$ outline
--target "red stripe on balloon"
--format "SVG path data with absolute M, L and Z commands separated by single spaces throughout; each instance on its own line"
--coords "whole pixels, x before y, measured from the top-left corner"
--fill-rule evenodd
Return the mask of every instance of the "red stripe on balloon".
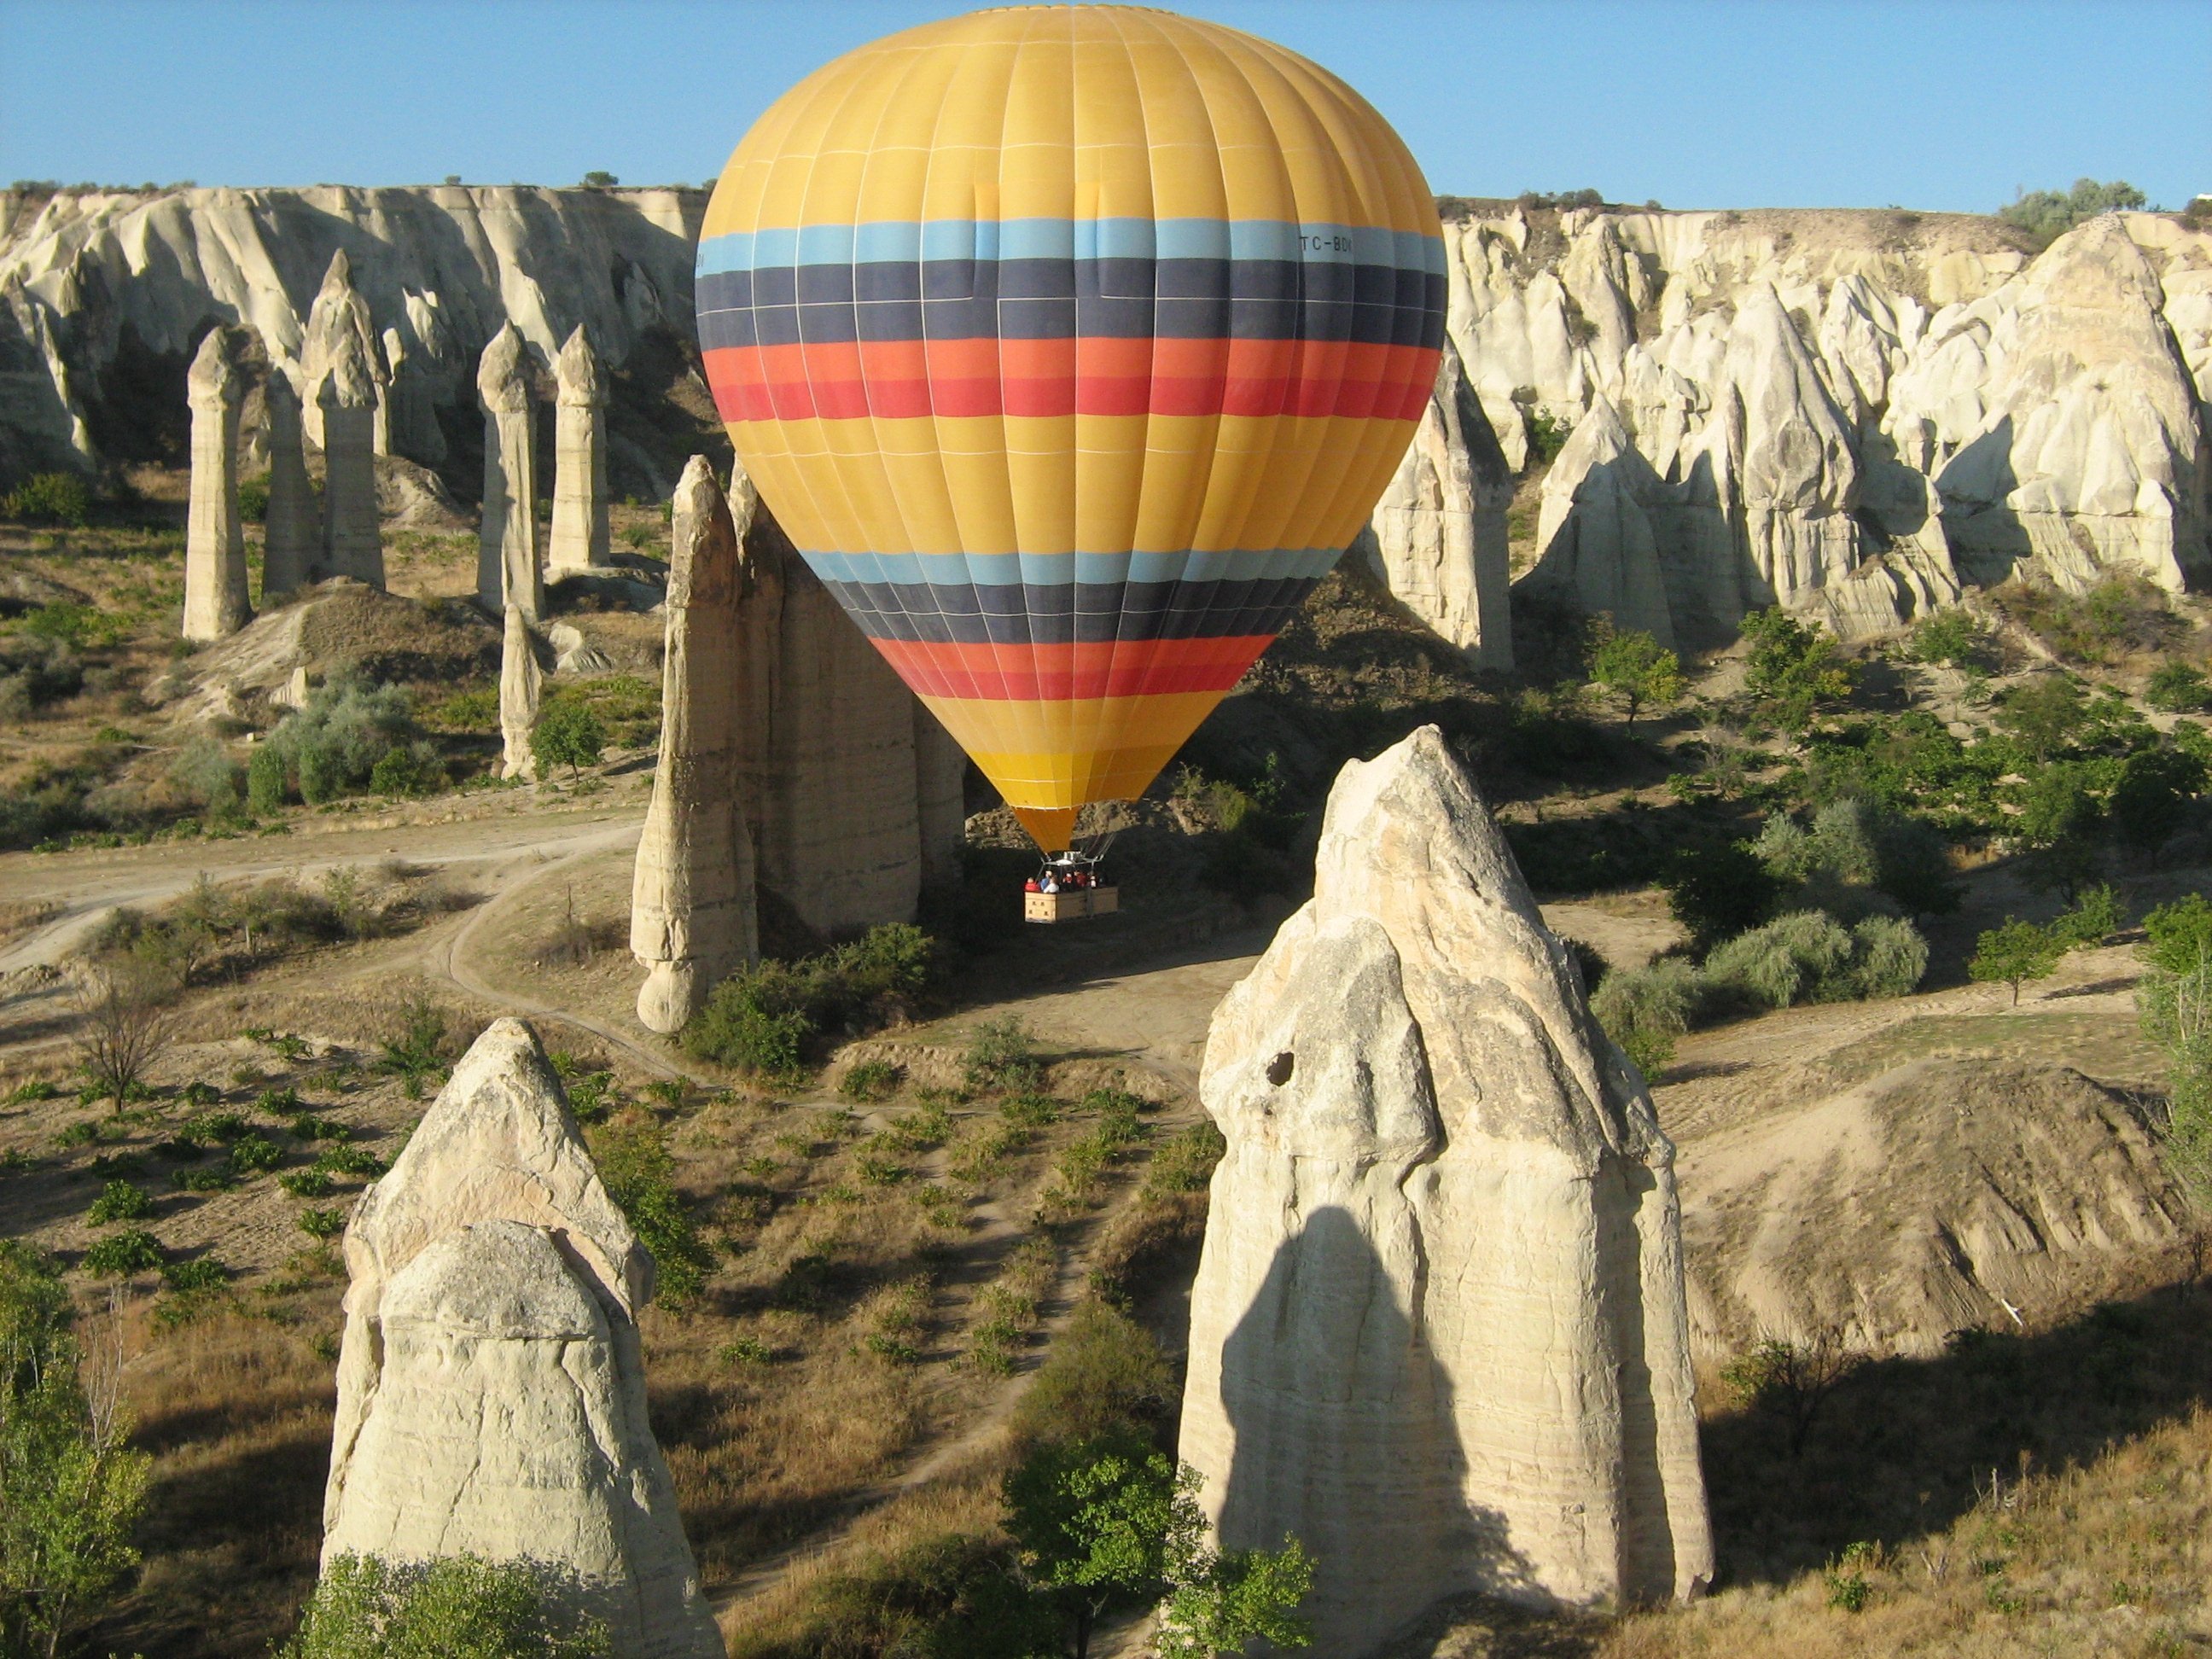
M 734 421 L 1030 416 L 1291 416 L 1418 420 L 1430 395 L 1439 354 L 1431 349 L 1339 343 L 1292 343 L 1286 354 L 1273 342 L 1147 342 L 1060 340 L 945 343 L 921 348 L 913 342 L 721 348 L 706 353 L 707 375 L 722 419 Z M 1132 345 L 1165 347 L 1147 359 L 1115 349 Z M 1212 359 L 1187 349 L 1194 344 L 1212 348 Z
M 1076 699 L 1158 693 L 1222 691 L 1231 689 L 1270 642 L 1268 636 L 1243 636 L 1011 646 L 876 640 L 872 643 L 912 689 L 928 695 L 973 699 L 1020 701 Z

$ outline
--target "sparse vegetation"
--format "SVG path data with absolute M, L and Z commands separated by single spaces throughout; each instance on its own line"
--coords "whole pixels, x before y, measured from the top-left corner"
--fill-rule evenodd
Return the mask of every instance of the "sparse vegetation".
M 496 1564 L 464 1554 L 416 1564 L 388 1563 L 378 1557 L 343 1554 L 330 1563 L 302 1614 L 299 1630 L 281 1651 L 280 1659 L 594 1659 L 611 1651 L 605 1627 L 567 1610 L 582 1594 L 554 1568 L 526 1560 Z
M 2013 201 L 1997 210 L 1996 217 L 2027 234 L 2040 248 L 2085 221 L 2106 213 L 2144 209 L 2148 199 L 2142 191 L 2124 180 L 2101 182 L 2083 176 L 2067 191 L 2046 190 L 2018 193 Z
M 927 990 L 934 971 L 939 952 L 931 937 L 910 924 L 887 924 L 872 928 L 859 940 L 791 963 L 771 959 L 723 981 L 681 1036 L 687 1052 L 770 1079 L 788 1079 L 799 1073 L 818 1039 L 840 1033 L 856 1036 L 898 1018 Z

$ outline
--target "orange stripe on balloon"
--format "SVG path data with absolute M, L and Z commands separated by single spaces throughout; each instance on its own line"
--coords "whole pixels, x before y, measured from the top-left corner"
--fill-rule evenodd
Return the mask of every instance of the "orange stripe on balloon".
M 1183 692 L 1225 691 L 1233 686 L 1269 643 L 1270 636 L 1243 635 L 1137 641 L 1086 641 L 1018 647 L 971 643 L 934 643 L 879 639 L 873 641 L 888 663 L 920 694 L 978 700 L 1053 701 Z

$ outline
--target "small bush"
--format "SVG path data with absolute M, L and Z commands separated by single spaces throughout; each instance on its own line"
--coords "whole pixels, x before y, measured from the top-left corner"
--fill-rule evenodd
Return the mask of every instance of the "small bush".
M 2082 889 L 2073 907 L 2056 919 L 2051 925 L 2052 932 L 2069 948 L 2090 948 L 2099 945 L 2127 926 L 2125 908 L 2118 890 L 2106 883 Z
M 155 1213 L 155 1206 L 152 1196 L 130 1181 L 115 1180 L 108 1182 L 90 1207 L 87 1218 L 93 1225 L 106 1225 L 123 1221 L 146 1219 Z
M 311 1207 L 300 1212 L 295 1223 L 300 1231 L 318 1240 L 328 1240 L 343 1233 L 347 1218 L 344 1212 L 335 1208 Z
M 2212 968 L 2212 904 L 2203 893 L 2193 893 L 2152 910 L 2142 919 L 2148 942 L 2148 953 L 2153 966 L 2169 975 L 2184 975 Z
M 2143 209 L 2148 200 L 2143 192 L 2124 180 L 2101 182 L 2085 177 L 2076 179 L 2069 191 L 2050 190 L 2018 193 L 2013 201 L 1997 210 L 1997 218 L 2027 234 L 2039 246 L 2045 246 L 2081 222 L 2105 213 Z
M 242 1176 L 268 1172 L 280 1167 L 283 1159 L 283 1153 L 275 1142 L 259 1133 L 247 1134 L 232 1145 L 228 1157 L 233 1170 Z
M 1036 1056 L 1036 1039 L 1018 1016 L 1010 1014 L 980 1023 L 970 1034 L 963 1058 L 966 1083 L 970 1089 L 986 1091 L 995 1089 L 1032 1090 L 1042 1079 L 1042 1066 Z
M 2152 672 L 2146 685 L 2145 700 L 2154 709 L 2179 714 L 2201 712 L 2212 703 L 2212 682 L 2208 682 L 2204 674 L 2192 665 L 2168 659 Z
M 1191 1125 L 1164 1140 L 1152 1159 L 1145 1183 L 1146 1189 L 1164 1194 L 1199 1192 L 1206 1189 L 1216 1165 L 1227 1149 L 1225 1140 L 1218 1127 L 1209 1121 Z
M 1987 655 L 1987 637 L 1971 615 L 1962 609 L 1950 608 L 1932 612 L 1917 620 L 1911 632 L 1910 645 L 1912 656 L 1921 662 L 1962 668 L 1980 665 Z
M 604 1626 L 569 1610 L 583 1600 L 582 1589 L 550 1565 L 527 1560 L 493 1563 L 470 1555 L 451 1556 L 420 1563 L 396 1563 L 348 1553 L 331 1560 L 302 1614 L 301 1625 L 277 1659 L 599 1659 L 611 1651 Z
M 1663 958 L 1642 969 L 1609 973 L 1589 1000 L 1590 1009 L 1609 1036 L 1625 1051 L 1646 1079 L 1656 1077 L 1672 1060 L 1675 1042 L 1696 1019 L 1701 1009 L 1702 988 L 1694 966 L 1680 958 Z
M 694 1223 L 674 1185 L 675 1167 L 662 1126 L 648 1114 L 631 1110 L 590 1131 L 590 1147 L 602 1180 L 655 1262 L 661 1301 L 678 1306 L 697 1295 L 714 1262 L 712 1254 L 698 1237 Z
M 291 1172 L 279 1176 L 278 1185 L 289 1195 L 303 1199 L 318 1199 L 328 1196 L 336 1188 L 328 1170 L 312 1167 L 306 1170 Z
M 215 1166 L 205 1168 L 184 1168 L 174 1170 L 171 1176 L 172 1183 L 180 1191 L 202 1194 L 228 1189 L 236 1184 L 236 1175 L 227 1167 Z
M 858 1103 L 885 1100 L 895 1092 L 903 1075 L 902 1068 L 887 1060 L 872 1060 L 858 1063 L 848 1070 L 840 1083 L 840 1093 L 845 1098 Z
M 83 1265 L 87 1270 L 100 1277 L 122 1277 L 161 1267 L 165 1254 L 153 1234 L 142 1229 L 132 1229 L 105 1237 L 94 1242 L 85 1253 Z
M 324 1173 L 373 1178 L 384 1173 L 386 1165 L 383 1160 L 359 1146 L 341 1145 L 328 1148 L 319 1154 L 311 1167 Z
M 1904 994 L 1917 986 L 1927 966 L 1926 942 L 1908 921 L 1873 915 L 1849 929 L 1823 911 L 1803 911 L 1788 915 L 1728 941 L 1707 956 L 1701 977 L 1707 993 L 1759 1009 L 1783 1009 L 1803 1001 L 1828 1001 Z
M 607 743 L 606 732 L 589 703 L 574 696 L 556 696 L 546 701 L 531 734 L 532 754 L 547 772 L 566 765 L 574 779 L 583 765 L 596 765 Z
M 48 472 L 32 475 L 0 500 L 0 516 L 23 522 L 82 528 L 86 524 L 90 507 L 89 493 L 83 480 L 73 472 Z
M 165 1288 L 180 1293 L 204 1292 L 221 1287 L 228 1280 L 228 1268 L 218 1259 L 210 1255 L 192 1260 L 170 1262 L 161 1267 L 161 1276 Z

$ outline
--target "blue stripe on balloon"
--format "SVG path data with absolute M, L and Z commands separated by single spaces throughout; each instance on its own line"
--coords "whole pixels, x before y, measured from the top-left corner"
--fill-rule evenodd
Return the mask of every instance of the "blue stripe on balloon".
M 1441 276 L 1446 271 L 1442 239 L 1420 233 L 1337 223 L 1194 218 L 1161 220 L 1113 216 L 1093 219 L 951 220 L 811 225 L 731 233 L 701 240 L 696 270 L 702 275 L 810 264 L 898 263 L 944 259 L 1099 258 L 1213 258 L 1286 260 L 1304 263 L 1391 264 Z
M 1135 582 L 1144 584 L 1317 578 L 1335 566 L 1342 550 L 1323 549 L 1192 552 L 1024 554 L 805 553 L 809 566 L 823 581 L 1046 587 Z

